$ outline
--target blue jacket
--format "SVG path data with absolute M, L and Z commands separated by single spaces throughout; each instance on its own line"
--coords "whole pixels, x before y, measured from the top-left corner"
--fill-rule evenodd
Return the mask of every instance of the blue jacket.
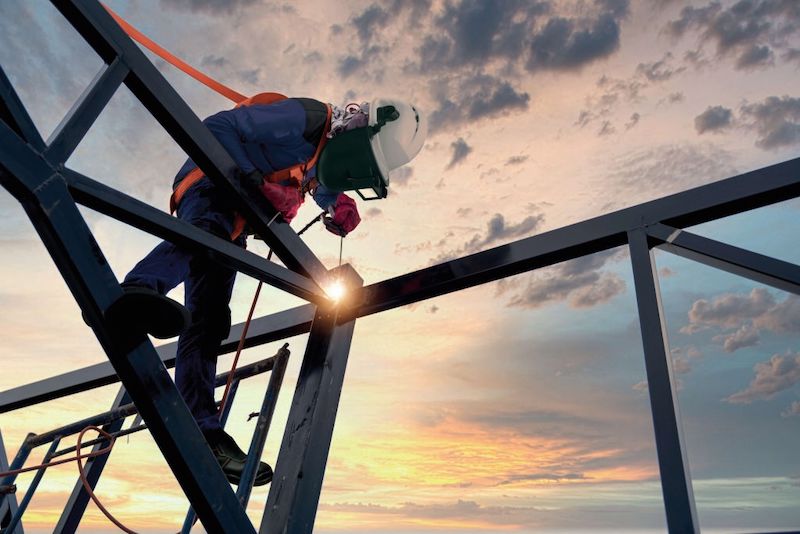
M 241 170 L 246 174 L 256 169 L 263 174 L 268 174 L 308 160 L 312 157 L 321 138 L 327 117 L 327 108 L 323 103 L 307 98 L 290 98 L 270 104 L 256 104 L 219 112 L 202 121 L 227 151 Z M 314 195 L 314 200 L 322 209 L 326 209 L 334 203 L 340 192 L 331 190 L 320 184 Z M 188 158 L 174 179 L 173 189 L 197 165 Z M 316 176 L 316 166 L 307 170 L 307 180 Z

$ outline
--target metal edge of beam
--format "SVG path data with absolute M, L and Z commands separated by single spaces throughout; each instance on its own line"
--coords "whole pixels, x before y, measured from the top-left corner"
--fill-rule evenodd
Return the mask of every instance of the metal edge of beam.
M 647 234 L 642 228 L 629 232 L 629 245 L 644 357 L 662 491 L 668 530 L 672 534 L 699 533 L 699 528 L 691 479 L 679 412 L 677 390 L 673 375 L 655 260 Z
M 96 0 L 50 0 L 106 63 L 111 63 L 119 55 L 131 72 L 125 82 L 128 87 L 153 116 L 213 182 L 221 188 L 239 207 L 239 211 L 257 234 L 261 235 L 288 268 L 321 284 L 325 281 L 327 270 L 317 257 L 287 224 L 279 221 L 269 226 L 268 222 L 277 213 L 267 201 L 249 197 L 236 178 L 238 170 L 232 158 L 152 63 Z
M 800 294 L 800 266 L 695 234 L 665 225 L 657 224 L 646 228 L 648 235 L 661 243 L 658 248 L 679 256 L 761 283 L 795 294 Z
M 73 152 L 123 82 L 129 71 L 118 57 L 109 66 L 105 64 L 53 132 L 47 142 L 47 147 L 44 151 L 45 158 L 55 165 L 65 162 Z
M 147 204 L 70 169 L 64 169 L 59 172 L 66 179 L 72 195 L 77 202 L 134 227 L 171 242 L 192 249 L 211 252 L 215 259 L 226 266 L 262 281 L 272 286 L 309 301 L 317 303 L 325 303 L 329 300 L 322 289 L 313 281 L 293 271 L 267 260 L 244 249 L 163 212 Z
M 368 285 L 353 300 L 349 316 L 360 317 L 394 308 L 586 255 L 625 244 L 629 230 L 652 224 L 661 223 L 682 227 L 698 224 L 800 196 L 800 157 L 784 162 L 634 206 L 426 268 Z
M 0 392 L 0 413 L 4 413 L 120 381 L 111 363 L 106 361 L 18 387 Z M 305 305 L 255 319 L 251 322 L 245 342 L 245 348 L 252 347 L 306 333 L 310 330 L 316 307 L 310 303 Z M 235 351 L 245 323 L 240 323 L 233 326 L 228 337 L 221 345 L 219 355 Z M 164 365 L 168 368 L 174 367 L 177 342 L 173 342 L 155 348 Z
M 45 143 L 6 74 L 0 65 L 0 120 L 7 123 L 15 132 L 36 150 L 43 150 L 45 147 Z

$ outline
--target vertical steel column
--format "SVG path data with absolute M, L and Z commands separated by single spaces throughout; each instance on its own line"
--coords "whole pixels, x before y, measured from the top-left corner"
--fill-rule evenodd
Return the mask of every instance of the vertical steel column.
M 236 494 L 246 511 L 252 489 L 259 462 L 262 456 L 264 447 L 282 383 L 290 354 L 287 342 L 278 352 L 275 363 L 272 369 L 268 386 L 266 390 L 248 451 L 248 458 L 239 483 Z
M 73 534 L 77 530 L 90 498 L 80 478 L 76 483 L 54 530 L 54 534 Z M 95 488 L 111 453 L 87 459 L 85 466 L 86 477 L 91 489 Z M 115 410 L 126 404 L 130 404 L 131 400 L 123 386 L 119 391 L 112 406 L 111 410 Z M 125 418 L 121 418 L 102 427 L 106 432 L 113 433 L 122 429 Z M 93 445 L 92 452 L 99 450 L 106 446 L 108 442 L 101 442 Z
M 17 500 L 15 494 L 10 494 L 2 501 L 4 505 L 0 507 L 0 528 L 3 528 L 3 534 L 23 534 L 22 526 L 18 525 L 14 531 L 5 528 L 12 517 L 18 510 Z M 28 441 L 34 434 L 30 432 L 23 441 L 18 450 L 13 461 L 9 465 L 4 461 L 0 463 L 0 467 L 5 471 L 11 471 L 21 469 L 24 465 L 31 451 Z M 0 480 L 0 485 L 13 485 L 18 475 L 10 475 Z M 5 453 L 2 453 L 2 460 L 5 460 Z
M 24 496 L 20 502 L 17 510 L 13 515 L 6 529 L 9 533 L 14 531 L 18 526 L 22 529 L 21 520 L 22 516 L 26 510 L 29 503 L 42 479 L 47 468 L 43 467 L 36 472 Z M 41 463 L 45 464 L 50 461 L 60 442 L 61 437 L 56 437 L 51 443 Z
M 688 463 L 682 436 L 675 385 L 673 381 L 659 286 L 654 258 L 646 233 L 643 229 L 628 232 L 629 243 L 642 337 L 651 408 L 653 417 L 656 444 L 668 529 L 671 534 L 699 533 Z
M 339 306 L 318 309 L 313 322 L 275 470 L 259 532 L 263 534 L 292 534 L 312 532 L 318 504 L 354 327 L 355 319 L 348 318 L 348 322 L 338 324 Z M 357 293 L 364 282 L 348 264 L 341 269 L 343 280 L 352 292 Z

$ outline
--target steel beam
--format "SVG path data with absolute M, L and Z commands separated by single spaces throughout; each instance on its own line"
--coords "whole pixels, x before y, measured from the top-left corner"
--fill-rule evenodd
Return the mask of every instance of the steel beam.
M 325 302 L 329 299 L 316 283 L 309 279 L 244 249 L 228 241 L 171 216 L 164 212 L 69 169 L 65 169 L 60 172 L 67 181 L 71 193 L 77 202 L 149 233 L 198 253 L 210 253 L 213 259 L 229 267 L 296 296 L 315 303 Z
M 350 317 L 359 317 L 387 310 L 583 256 L 626 244 L 628 231 L 644 226 L 661 223 L 678 227 L 691 226 L 777 202 L 800 196 L 800 157 L 788 161 L 628 208 L 514 242 L 366 286 L 348 313 Z
M 323 285 L 327 277 L 327 271 L 320 261 L 288 225 L 280 221 L 268 224 L 277 211 L 259 195 L 250 195 L 237 180 L 239 171 L 231 157 L 162 75 L 96 0 L 50 0 L 106 63 L 110 64 L 119 57 L 131 71 L 125 82 L 128 87 L 156 119 L 212 181 L 236 203 L 239 213 L 245 218 L 256 233 L 261 236 L 288 268 Z
M 36 150 L 40 151 L 45 148 L 45 143 L 32 120 L 18 96 L 11 83 L 1 66 L 0 67 L 0 121 L 4 122 L 16 133 Z
M 21 203 L 70 290 L 91 324 L 97 338 L 137 407 L 172 471 L 207 529 L 220 532 L 253 532 L 253 527 L 232 491 L 201 433 L 151 343 L 144 334 L 115 329 L 103 320 L 105 310 L 122 295 L 122 291 L 93 236 L 69 194 L 66 183 L 43 159 L 32 156 L 24 147 L 24 143 L 4 123 L 0 123 L 0 181 Z
M 90 497 L 82 481 L 78 480 L 75 485 L 54 530 L 54 534 L 64 534 L 76 532 L 89 501 Z M 111 452 L 103 455 L 87 459 L 85 465 L 86 478 L 90 487 L 94 489 L 109 459 Z M 131 402 L 130 395 L 121 387 L 111 407 L 112 412 Z M 123 417 L 109 423 L 102 427 L 105 432 L 112 433 L 121 431 L 125 418 Z M 107 446 L 108 441 L 102 441 L 94 445 L 91 452 L 95 452 Z
M 278 352 L 274 366 L 272 370 L 255 426 L 248 451 L 248 457 L 236 493 L 242 505 L 246 509 L 255 479 L 256 474 L 270 426 L 281 388 L 290 354 L 287 343 Z
M 16 498 L 16 494 L 12 492 L 5 495 L 0 494 L 0 530 L 5 530 L 11 519 L 18 509 L 18 502 Z M 2 435 L 0 431 L 0 470 L 2 473 L 11 469 L 8 461 Z M 13 532 L 9 531 L 8 534 L 22 534 L 22 527 L 20 526 Z M 11 485 L 4 481 L 0 481 L 0 485 Z
M 102 362 L 73 371 L 8 390 L 0 393 L 0 414 L 117 382 L 119 378 L 110 362 Z M 245 348 L 256 346 L 307 333 L 310 329 L 316 306 L 309 304 L 255 319 L 251 322 L 245 344 Z M 219 355 L 235 351 L 241 335 L 244 322 L 233 326 L 228 337 L 221 345 Z M 164 365 L 168 368 L 174 367 L 177 341 L 157 347 L 156 351 Z
M 13 515 L 6 528 L 9 533 L 13 532 L 18 528 L 22 528 L 21 519 L 27 508 L 47 469 L 46 467 L 37 470 L 30 483 L 25 493 L 18 506 L 17 510 Z M 59 443 L 61 438 L 57 436 L 51 443 L 40 464 L 45 464 L 49 463 Z
M 646 232 L 641 229 L 629 232 L 629 244 L 644 352 L 646 372 L 655 433 L 655 437 L 668 530 L 672 534 L 699 533 L 699 529 L 686 451 L 683 440 L 676 390 L 670 359 L 660 293 L 655 263 Z
M 312 532 L 318 504 L 354 327 L 355 320 L 339 324 L 340 320 L 337 306 L 318 310 L 312 326 L 279 453 L 260 529 L 261 534 L 291 533 L 295 534 Z M 343 278 L 351 288 L 361 286 L 361 278 L 346 264 Z
M 23 534 L 23 529 L 21 524 L 17 524 L 14 531 L 6 528 L 14 515 L 18 510 L 18 505 L 15 493 L 12 493 L 5 496 L 3 500 L 4 505 L 0 507 L 0 526 L 3 530 L 3 534 Z M 29 433 L 23 441 L 10 465 L 5 462 L 0 464 L 4 471 L 14 471 L 23 468 L 32 450 L 28 444 L 28 440 L 33 434 Z M 13 485 L 18 475 L 9 475 L 0 479 L 0 485 L 5 486 Z
M 114 94 L 123 82 L 129 71 L 118 57 L 109 66 L 104 66 L 54 131 L 48 141 L 44 156 L 54 165 L 64 163 L 69 157 L 78 145 Z
M 658 224 L 647 228 L 648 235 L 660 242 L 659 248 L 680 256 L 789 292 L 800 294 L 800 266 L 727 244 L 666 225 Z

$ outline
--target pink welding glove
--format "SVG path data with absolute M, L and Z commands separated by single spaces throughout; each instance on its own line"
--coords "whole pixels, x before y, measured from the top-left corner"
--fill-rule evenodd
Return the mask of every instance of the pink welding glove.
M 333 206 L 333 215 L 325 217 L 324 222 L 327 230 L 336 235 L 345 236 L 357 227 L 361 220 L 357 208 L 355 201 L 343 193 L 340 193 L 337 198 Z
M 281 214 L 284 220 L 288 223 L 297 215 L 298 210 L 304 199 L 300 191 L 296 187 L 284 186 L 269 182 L 265 180 L 260 188 L 262 193 L 269 201 Z

